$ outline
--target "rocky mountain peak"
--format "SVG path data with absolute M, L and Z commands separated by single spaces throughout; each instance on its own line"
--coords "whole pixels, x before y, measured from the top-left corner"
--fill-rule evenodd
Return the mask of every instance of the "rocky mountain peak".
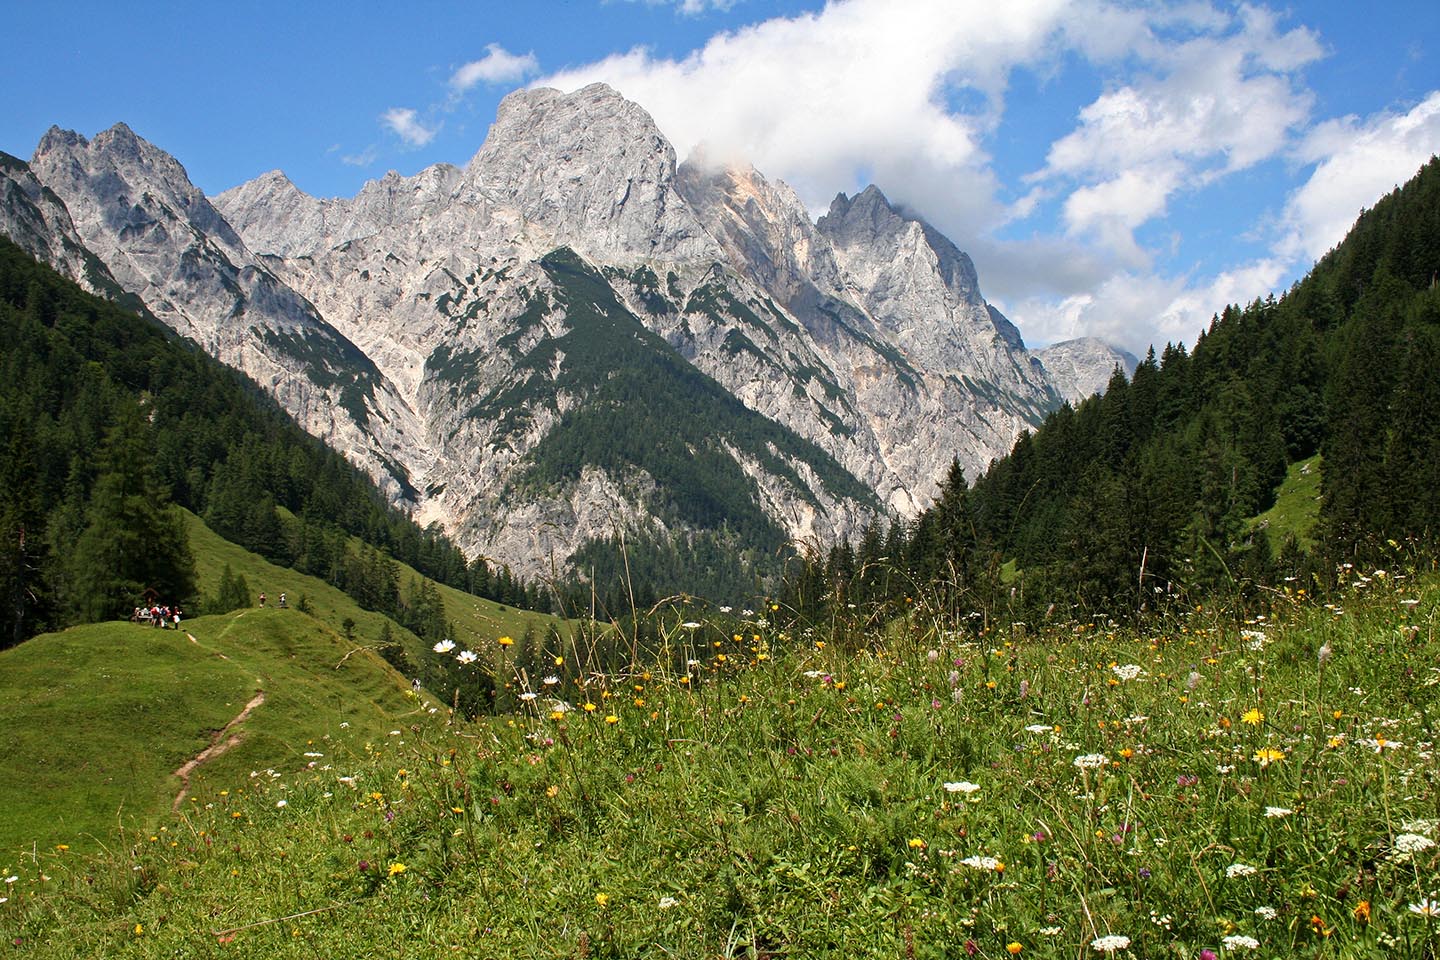
M 1094 394 L 1105 390 L 1114 371 L 1118 366 L 1128 377 L 1134 374 L 1139 361 L 1133 354 L 1115 347 L 1097 338 L 1083 337 L 1055 343 L 1033 353 L 1044 367 L 1061 396 L 1072 403 L 1077 403 Z
M 504 98 L 485 142 L 466 169 L 459 193 L 489 209 L 495 219 L 521 221 L 525 232 L 539 248 L 570 245 L 586 256 L 626 260 L 663 256 L 690 258 L 713 256 L 719 251 L 675 191 L 676 158 L 674 150 L 645 110 L 604 84 L 593 84 L 568 94 L 552 89 L 521 90 Z

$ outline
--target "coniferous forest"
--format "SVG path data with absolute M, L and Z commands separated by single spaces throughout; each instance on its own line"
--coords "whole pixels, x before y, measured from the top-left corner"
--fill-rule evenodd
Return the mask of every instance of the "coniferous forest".
M 1339 565 L 1433 558 L 1440 525 L 1440 161 L 1433 159 L 1411 181 L 1362 213 L 1348 237 L 1285 295 L 1223 309 L 1191 349 L 1173 343 L 1148 354 L 1129 380 L 1117 369 L 1103 394 L 1057 409 L 981 477 L 969 479 L 953 464 L 936 503 L 911 525 L 869 531 L 859 543 L 847 543 L 801 564 L 791 584 L 791 603 L 813 617 L 838 603 L 902 599 L 922 585 L 938 586 L 959 609 L 1029 618 L 1065 604 L 1118 617 L 1219 593 L 1241 597 L 1265 584 L 1330 578 Z M 1254 519 L 1270 507 L 1288 468 L 1318 455 L 1321 497 L 1313 544 L 1288 535 L 1275 546 Z

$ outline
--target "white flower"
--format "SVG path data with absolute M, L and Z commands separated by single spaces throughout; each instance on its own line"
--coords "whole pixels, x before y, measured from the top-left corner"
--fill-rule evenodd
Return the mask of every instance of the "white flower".
M 1291 815 L 1294 811 L 1290 808 L 1271 806 L 1266 806 L 1264 814 L 1266 818 L 1281 818 Z
M 1395 837 L 1394 845 L 1390 859 L 1394 862 L 1401 863 L 1409 861 L 1413 855 L 1435 847 L 1435 841 L 1423 835 L 1411 833 L 1403 833 Z
M 1432 919 L 1436 918 L 1440 918 L 1440 899 L 1432 897 L 1420 900 L 1419 903 L 1410 904 L 1408 908 L 1410 912 L 1419 916 Z
M 686 621 L 681 624 L 682 627 L 688 630 L 698 629 L 701 625 L 699 622 L 693 621 Z
M 535 692 L 528 691 L 521 693 L 519 698 L 526 703 L 534 701 L 538 696 Z
M 728 605 L 723 605 L 718 608 L 720 613 L 727 614 L 732 612 L 732 607 Z
M 1035 733 L 1048 733 L 1053 732 L 1054 728 L 1053 726 L 1046 724 L 1032 724 L 1025 728 L 1026 732 Z
M 7 884 L 14 884 L 19 880 L 18 875 L 12 875 L 4 878 L 4 882 Z
M 278 808 L 283 808 L 289 805 L 287 800 L 281 799 L 276 802 L 275 806 Z
M 456 660 L 462 664 L 469 664 L 475 662 L 479 656 L 472 651 L 467 649 L 456 655 Z
M 679 902 L 676 898 L 667 895 L 660 898 L 658 905 L 659 909 L 669 909 L 678 906 Z M 728 611 L 728 608 L 721 608 L 724 609 Z
M 558 684 L 560 681 L 559 677 L 554 675 L 544 677 L 542 683 L 547 686 L 552 686 Z
M 325 755 L 323 753 L 310 751 L 311 752 L 305 752 L 304 756 L 308 758 L 321 758 Z
M 1109 954 L 1119 950 L 1129 949 L 1130 937 L 1122 935 L 1108 935 L 1092 940 L 1091 947 L 1098 952 Z
M 451 639 L 445 639 L 434 644 L 433 651 L 439 654 L 445 654 L 455 649 L 456 644 Z
M 1275 908 L 1268 906 L 1262 906 L 1255 909 L 1254 914 L 1261 919 L 1266 920 L 1275 920 L 1278 914 Z
M 1127 664 L 1123 665 L 1116 665 L 1111 667 L 1112 673 L 1118 678 L 1125 681 L 1130 681 L 1135 679 L 1142 673 L 1142 669 L 1139 665 L 1133 664 Z
M 1233 878 L 1250 876 L 1256 873 L 1257 869 L 1253 866 L 1241 863 L 1233 863 L 1226 868 L 1225 873 L 1227 878 Z
M 1226 950 L 1232 951 L 1245 950 L 1256 950 L 1260 945 L 1258 940 L 1252 937 L 1236 934 L 1238 935 L 1230 935 L 1222 938 L 1222 944 Z
M 966 781 L 960 781 L 958 782 L 947 782 L 943 784 L 945 791 L 953 793 L 962 793 L 969 794 L 979 790 L 980 785 Z
M 1062 932 L 1062 928 L 1058 926 L 1047 926 L 1038 930 L 1038 933 L 1043 936 L 1057 936 Z
M 995 871 L 999 866 L 1000 861 L 996 857 L 975 855 L 963 859 L 960 863 L 973 869 L 989 871 Z
M 1108 759 L 1105 755 L 1096 753 L 1077 756 L 1073 762 L 1074 766 L 1082 770 L 1094 769 L 1103 767 L 1108 763 Z

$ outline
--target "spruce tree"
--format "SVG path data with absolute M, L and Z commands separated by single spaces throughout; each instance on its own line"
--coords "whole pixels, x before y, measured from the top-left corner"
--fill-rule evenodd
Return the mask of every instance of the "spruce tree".
M 156 483 L 151 465 L 152 435 L 137 406 L 121 405 L 99 455 L 99 472 L 87 510 L 87 526 L 77 542 L 71 563 L 74 586 L 72 610 L 81 620 L 94 621 L 127 615 L 145 591 L 152 588 L 164 602 L 188 602 L 194 593 L 195 570 L 181 516 L 168 507 L 166 494 Z

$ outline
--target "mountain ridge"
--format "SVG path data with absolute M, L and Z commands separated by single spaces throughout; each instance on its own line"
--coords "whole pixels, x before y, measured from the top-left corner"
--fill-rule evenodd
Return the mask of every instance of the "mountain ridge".
M 52 129 L 29 165 L 72 213 L 80 240 L 165 322 L 256 379 L 306 426 L 377 476 L 392 497 L 457 534 L 468 553 L 498 557 L 531 574 L 600 535 L 595 524 L 574 521 L 597 496 L 620 522 L 647 525 L 656 519 L 635 482 L 591 465 L 544 494 L 553 506 L 532 510 L 514 482 L 561 417 L 588 398 L 563 392 L 567 311 L 557 305 L 555 277 L 539 264 L 565 247 L 584 260 L 638 323 L 749 409 L 815 447 L 879 500 L 847 494 L 814 511 L 817 477 L 795 467 L 809 456 L 790 448 L 786 470 L 747 468 L 753 498 L 791 541 L 844 536 L 888 514 L 909 517 L 929 503 L 952 456 L 974 475 L 1061 400 L 1061 393 L 1004 316 L 983 300 L 970 258 L 921 219 L 890 204 L 876 186 L 844 199 L 816 224 L 789 188 L 754 171 L 682 163 L 644 110 L 601 84 L 575 91 L 525 90 L 505 98 L 484 144 L 463 168 L 442 163 L 405 178 L 392 172 L 349 198 L 311 198 L 276 170 L 208 199 L 192 186 L 179 163 L 120 124 L 91 140 Z M 503 411 L 481 402 L 522 376 L 539 378 L 523 407 Z M 534 530 L 541 518 L 572 527 L 568 535 Z M 547 368 L 516 366 L 543 354 Z

